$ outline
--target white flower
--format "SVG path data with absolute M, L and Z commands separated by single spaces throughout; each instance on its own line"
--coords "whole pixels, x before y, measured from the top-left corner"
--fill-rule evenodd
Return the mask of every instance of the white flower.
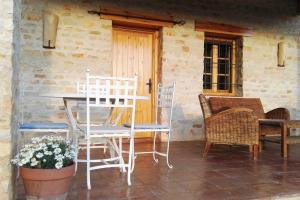
M 63 163 L 61 162 L 57 162 L 55 165 L 56 170 L 57 169 L 61 169 L 63 167 Z
M 36 155 L 37 158 L 41 158 L 45 155 L 43 153 L 39 152 L 40 153 L 36 154 Z
M 44 154 L 47 155 L 51 155 L 54 154 L 50 151 L 44 151 Z
M 31 140 L 33 144 L 36 144 L 42 141 L 42 138 L 37 137 L 33 137 Z
M 17 164 L 18 163 L 18 159 L 16 158 L 11 160 L 12 164 Z
M 35 162 L 33 162 L 29 165 L 31 166 L 35 166 L 39 163 L 37 161 Z
M 26 158 L 22 159 L 21 160 L 22 165 L 24 165 L 30 162 L 30 160 Z
M 20 151 L 11 161 L 11 163 L 20 166 L 28 165 L 33 168 L 40 167 L 40 162 L 44 163 L 48 161 L 51 168 L 56 168 L 58 169 L 63 167 L 63 161 L 71 161 L 76 157 L 77 150 L 72 144 L 71 146 L 71 141 L 64 138 L 60 136 L 59 137 L 55 136 L 42 136 L 44 137 L 32 138 L 31 144 L 26 144 Z M 45 159 L 47 156 L 47 160 Z
M 71 156 L 69 151 L 66 151 L 64 155 L 66 157 L 71 159 L 73 157 Z
M 36 166 L 38 163 L 38 161 L 34 158 L 31 159 L 31 164 L 29 165 L 33 166 Z
M 47 145 L 49 145 L 49 146 L 54 144 L 52 143 L 54 142 L 48 142 Z
M 62 161 L 64 158 L 65 157 L 61 154 L 57 155 L 56 154 L 55 159 L 58 161 Z
M 55 154 L 59 154 L 62 150 L 59 148 L 55 148 L 54 151 Z

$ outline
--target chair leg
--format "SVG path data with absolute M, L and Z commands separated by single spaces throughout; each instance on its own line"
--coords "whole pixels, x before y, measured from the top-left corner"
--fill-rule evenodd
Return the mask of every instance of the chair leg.
M 127 180 L 129 187 L 131 184 L 131 177 L 132 169 L 131 171 L 132 167 L 132 162 L 134 158 L 133 144 L 134 142 L 133 138 L 130 138 L 129 148 L 128 161 L 128 167 L 127 176 Z
M 105 141 L 104 148 L 103 149 L 103 153 L 106 154 L 107 150 L 107 141 Z M 107 139 L 106 138 L 106 140 L 107 140 Z
M 153 143 L 153 158 L 156 163 L 158 163 L 158 159 L 156 157 L 156 141 L 157 133 L 155 130 L 154 134 Z
M 122 166 L 121 168 L 121 172 L 124 172 L 122 173 L 126 172 L 126 171 L 123 158 L 122 155 L 122 137 L 119 137 L 119 161 Z
M 88 137 L 87 141 L 87 145 L 86 149 L 87 155 L 86 157 L 87 161 L 87 170 L 86 168 L 87 172 L 87 187 L 89 191 L 91 188 L 90 172 L 90 140 Z
M 132 173 L 135 167 L 135 160 L 137 156 L 135 153 L 134 149 L 134 145 L 135 145 L 133 140 L 132 149 L 133 149 L 132 152 L 133 152 L 132 157 L 131 171 L 131 173 Z
M 206 157 L 209 150 L 212 144 L 211 142 L 206 141 L 205 147 L 203 153 L 203 157 Z
M 74 138 L 75 144 L 76 153 L 75 162 L 75 174 L 76 174 L 78 167 L 78 162 L 79 148 L 79 140 L 77 135 L 75 135 L 75 140 Z
M 170 141 L 171 131 L 169 131 L 168 134 L 167 150 L 166 154 L 166 158 L 167 164 L 170 169 L 174 167 L 169 163 L 169 145 Z
M 69 141 L 69 131 L 66 131 L 66 137 Z
M 78 165 L 78 156 L 79 152 L 78 147 L 76 147 L 76 151 L 75 162 L 75 175 L 77 173 Z
M 252 146 L 253 148 L 253 160 L 257 160 L 258 154 L 258 145 L 254 145 Z

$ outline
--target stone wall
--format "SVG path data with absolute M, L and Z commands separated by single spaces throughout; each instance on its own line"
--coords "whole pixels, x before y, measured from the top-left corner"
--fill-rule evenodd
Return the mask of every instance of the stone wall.
M 60 93 L 67 92 L 76 92 L 76 81 L 81 79 L 85 80 L 85 72 L 88 67 L 93 73 L 102 74 L 110 74 L 112 70 L 111 65 L 112 45 L 111 47 L 112 29 L 112 25 L 111 21 L 105 20 L 100 20 L 98 16 L 87 14 L 87 11 L 99 7 L 99 3 L 86 3 L 66 1 L 49 1 L 25 0 L 22 6 L 22 20 L 21 25 L 22 29 L 21 56 L 21 66 L 22 70 L 20 87 L 21 93 L 22 110 L 24 114 L 24 121 L 66 121 L 65 114 L 61 109 L 62 101 L 54 99 L 40 98 L 39 94 L 43 93 L 54 92 Z M 59 24 L 57 34 L 56 48 L 52 50 L 42 48 L 42 41 L 43 35 L 42 22 L 43 10 L 49 10 L 55 12 L 59 17 Z
M 20 31 L 19 27 L 20 17 L 20 1 L 18 0 L 10 1 L 12 0 L 2 0 L 0 6 L 1 11 L 0 16 L 0 72 L 1 76 L 0 93 L 0 195 L 1 193 L 0 200 L 13 199 L 14 181 L 12 178 L 14 173 L 10 165 L 10 161 L 13 151 L 14 153 L 16 130 L 16 124 L 18 116 L 17 113 L 18 106 L 14 106 L 18 104 L 18 64 L 19 41 Z
M 188 22 L 183 26 L 176 25 L 172 28 L 162 28 L 162 79 L 163 83 L 177 82 L 174 116 L 174 130 L 172 140 L 193 140 L 202 138 L 202 118 L 197 96 L 202 90 L 204 33 L 194 31 L 194 19 L 206 20 L 254 28 L 253 36 L 244 38 L 243 51 L 243 94 L 247 97 L 260 97 L 262 101 L 266 111 L 279 106 L 284 106 L 291 110 L 293 117 L 300 117 L 299 102 L 300 95 L 299 84 L 299 36 L 300 18 L 295 16 L 296 10 L 295 1 L 282 1 L 278 0 L 266 1 L 252 0 L 240 1 L 228 0 L 179 1 L 171 0 L 162 2 L 158 0 L 111 1 L 55 0 L 24 0 L 22 6 L 21 32 L 22 36 L 21 51 L 21 86 L 25 92 L 23 100 L 24 109 L 24 117 L 25 121 L 46 120 L 65 121 L 65 115 L 61 108 L 62 104 L 60 100 L 47 99 L 38 97 L 39 93 L 51 91 L 55 92 L 74 91 L 74 85 L 77 79 L 83 79 L 86 68 L 91 68 L 93 72 L 100 74 L 111 74 L 112 47 L 111 36 L 112 22 L 108 20 L 102 20 L 96 15 L 88 15 L 87 10 L 97 10 L 100 6 L 108 3 L 121 7 L 126 7 L 160 13 L 170 13 L 179 19 L 183 19 Z M 42 9 L 53 10 L 60 18 L 58 30 L 56 50 L 42 49 Z M 277 43 L 284 40 L 287 45 L 287 62 L 286 67 L 282 68 L 277 67 Z
M 174 109 L 174 120 L 172 125 L 174 130 L 172 137 L 173 140 L 192 140 L 199 139 L 200 135 L 198 130 L 192 127 L 196 124 L 199 124 L 201 113 L 198 100 L 197 95 L 202 89 L 202 78 L 198 75 L 202 73 L 201 68 L 203 61 L 204 33 L 194 31 L 194 25 L 193 21 L 189 21 L 183 26 L 176 26 L 172 28 L 163 28 L 162 41 L 163 41 L 162 62 L 162 82 L 168 84 L 176 80 L 176 91 Z M 163 135 L 162 139 L 166 139 L 166 135 Z
M 12 83 L 11 89 L 12 91 L 12 105 L 11 128 L 11 157 L 12 157 L 17 154 L 18 139 L 19 135 L 17 130 L 18 124 L 20 120 L 20 89 L 19 85 L 20 63 L 20 49 L 21 45 L 20 41 L 21 35 L 21 29 L 20 25 L 21 19 L 21 1 L 23 0 L 14 0 L 14 15 L 14 19 L 13 42 L 13 51 L 12 62 L 13 66 Z M 10 184 L 12 192 L 10 196 L 13 199 L 15 199 L 16 192 L 15 192 L 17 188 L 16 185 L 16 180 L 17 168 L 15 165 L 11 170 L 12 174 L 11 179 L 11 184 Z

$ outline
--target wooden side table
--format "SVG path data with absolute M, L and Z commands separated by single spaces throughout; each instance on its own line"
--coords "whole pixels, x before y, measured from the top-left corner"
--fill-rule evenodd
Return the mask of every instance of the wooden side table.
M 259 121 L 259 125 L 268 125 L 277 126 L 281 127 L 281 137 L 279 141 L 280 144 L 281 142 L 281 152 L 283 157 L 286 158 L 287 158 L 288 154 L 288 145 L 291 144 L 300 144 L 300 136 L 290 136 L 289 133 L 289 129 L 292 128 L 300 128 L 300 120 L 290 120 L 272 119 L 260 119 Z M 260 140 L 260 150 L 261 148 L 261 138 Z M 275 142 L 277 141 L 272 141 Z
M 284 150 L 285 152 L 284 157 L 287 157 L 288 151 L 288 145 L 291 144 L 300 144 L 300 136 L 291 136 L 287 133 L 289 133 L 289 129 L 292 128 L 300 128 L 300 120 L 290 120 L 285 123 L 285 129 L 283 134 L 285 143 L 284 142 L 285 147 L 284 145 Z
M 287 127 L 287 120 L 279 119 L 259 119 L 259 129 L 261 129 L 261 125 L 263 125 L 276 126 L 281 128 L 281 135 L 279 139 L 275 140 L 265 140 L 268 141 L 278 143 L 282 144 L 281 145 L 281 153 L 283 157 L 287 157 L 288 150 L 287 145 L 288 128 Z M 262 148 L 262 144 L 263 138 L 262 140 L 261 130 L 259 130 L 260 138 L 260 151 Z M 300 126 L 299 127 L 300 129 Z

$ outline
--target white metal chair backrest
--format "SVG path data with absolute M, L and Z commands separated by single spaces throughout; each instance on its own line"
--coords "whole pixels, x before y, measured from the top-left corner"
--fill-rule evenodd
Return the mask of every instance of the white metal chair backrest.
M 163 109 L 167 112 L 168 118 L 168 122 L 170 126 L 171 124 L 172 117 L 173 111 L 174 98 L 175 90 L 175 82 L 172 83 L 174 84 L 167 86 L 163 86 L 160 84 L 158 84 L 158 88 L 157 95 L 156 103 L 157 107 L 156 112 L 156 118 L 157 120 L 158 110 L 159 109 Z
M 92 76 L 87 73 L 87 105 L 91 107 L 120 107 L 131 108 L 135 107 L 136 96 L 137 86 L 137 77 L 131 78 L 107 77 L 96 76 Z
M 87 71 L 87 78 L 86 82 L 87 90 L 87 123 L 89 128 L 90 120 L 90 110 L 96 107 L 122 108 L 131 108 L 132 112 L 131 113 L 131 121 L 132 127 L 131 133 L 133 134 L 134 127 L 135 111 L 136 100 L 137 86 L 137 76 L 130 78 L 110 77 L 94 76 L 90 75 Z
M 99 109 L 95 109 L 91 110 L 91 117 L 92 115 L 94 119 L 93 123 L 96 124 L 96 123 L 100 125 L 101 124 L 108 123 L 112 120 L 107 118 L 109 117 L 109 108 L 105 109 L 101 108 Z M 86 102 L 85 100 L 83 101 L 78 101 L 76 105 L 77 114 L 76 115 L 76 120 L 78 124 L 86 124 Z M 87 87 L 86 82 L 78 81 L 77 80 L 76 87 L 76 91 L 78 95 L 86 95 L 87 91 Z M 92 89 L 95 90 L 95 88 Z

